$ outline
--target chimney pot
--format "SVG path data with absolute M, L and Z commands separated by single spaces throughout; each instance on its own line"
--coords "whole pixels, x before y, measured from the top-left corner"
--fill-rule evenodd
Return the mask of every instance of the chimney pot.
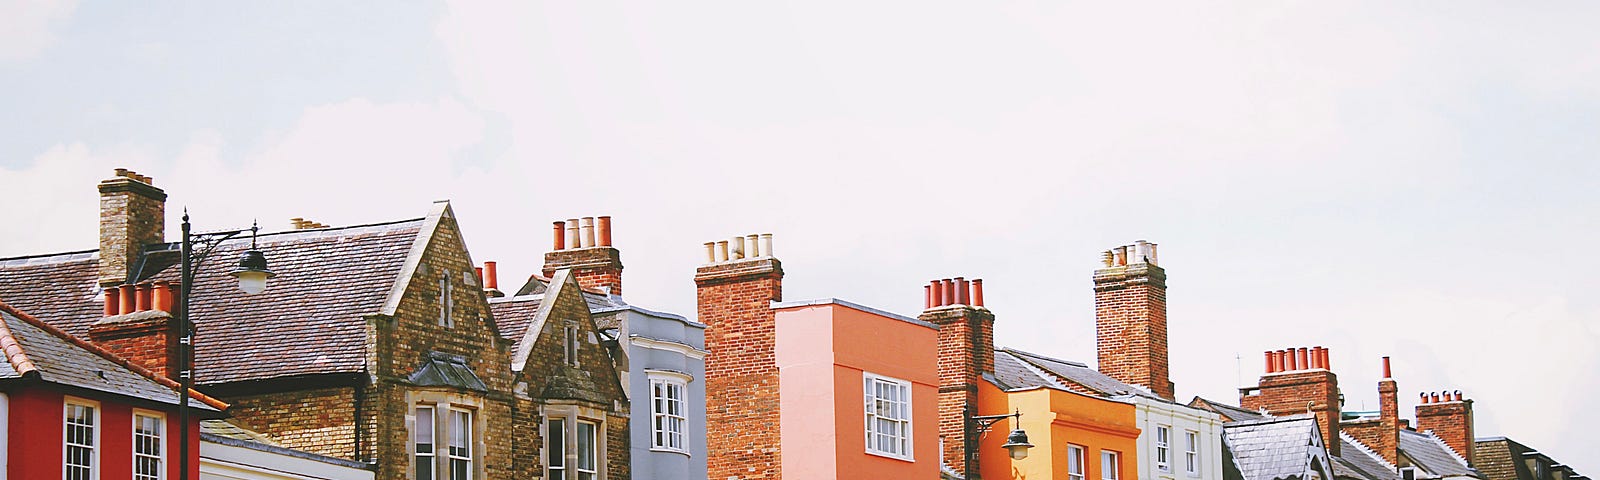
M 703 246 L 705 251 L 705 264 L 711 264 L 716 262 L 715 253 L 716 246 L 715 242 L 705 242 Z
M 120 311 L 119 303 L 120 299 L 119 292 L 119 287 L 112 286 L 104 289 L 104 315 L 108 317 L 118 315 Z
M 932 309 L 933 305 L 933 298 L 931 286 L 925 284 L 924 289 L 925 303 L 924 310 Z
M 490 289 L 498 289 L 497 274 L 497 262 L 493 261 L 485 261 L 483 269 L 487 287 Z
M 774 257 L 773 246 L 773 234 L 769 233 L 760 234 L 761 244 L 760 249 L 763 255 L 769 257 Z
M 137 291 L 135 312 L 141 312 L 150 310 L 152 289 L 151 283 L 141 283 L 136 285 Z
M 1101 253 L 1101 261 L 1104 267 L 1111 267 L 1115 265 L 1114 255 L 1111 250 L 1106 250 Z
M 728 261 L 730 259 L 729 254 L 729 246 L 727 240 L 717 242 L 717 261 L 722 262 Z
M 741 236 L 733 236 L 730 241 L 731 248 L 730 251 L 731 255 L 730 259 L 736 260 L 745 258 L 744 242 L 745 238 Z
M 118 290 L 121 297 L 119 304 L 119 314 L 128 314 L 135 313 L 137 292 L 136 287 L 130 284 L 125 284 Z
M 1420 395 L 1421 398 L 1419 402 L 1424 404 L 1428 403 L 1428 393 L 1426 392 L 1421 392 Z
M 1127 266 L 1127 248 L 1124 246 L 1120 246 L 1113 249 L 1113 255 L 1115 260 L 1116 266 Z
M 127 177 L 129 172 L 126 168 L 114 168 L 115 176 L 120 177 Z
M 1149 263 L 1148 259 L 1149 253 L 1148 242 L 1144 240 L 1139 240 L 1135 242 L 1135 248 L 1136 252 L 1134 260 L 1130 261 L 1130 263 Z
M 759 245 L 759 234 L 750 234 L 746 236 L 747 252 L 747 258 L 757 258 L 763 255 Z
M 173 293 L 170 283 L 166 281 L 154 281 L 153 304 L 153 308 L 169 313 L 173 311 L 174 303 Z
M 1453 399 L 1456 401 L 1461 401 L 1463 400 L 1462 393 L 1460 390 L 1455 390 L 1453 394 Z
M 970 305 L 968 296 L 969 290 L 969 283 L 962 277 L 955 277 L 956 298 L 955 303 L 962 305 Z
M 565 237 L 566 235 L 565 243 L 568 249 L 581 248 L 581 242 L 579 234 L 579 228 L 578 219 L 568 219 L 565 226 L 566 230 Z
M 1300 370 L 1306 370 L 1311 368 L 1308 362 L 1308 349 L 1305 347 L 1299 347 L 1297 350 L 1297 365 Z
M 1265 364 L 1264 369 L 1266 373 L 1275 373 L 1274 366 L 1274 357 L 1273 352 L 1269 351 L 1265 351 L 1264 356 Z
M 488 288 L 484 280 L 484 269 L 481 267 L 475 267 L 474 269 L 476 277 L 480 285 L 484 285 L 484 288 Z
M 1438 392 L 1435 392 L 1431 394 L 1430 399 L 1430 403 L 1440 403 L 1440 396 Z
M 983 279 L 974 279 L 971 281 L 972 285 L 972 298 L 974 306 L 982 307 L 984 306 L 983 289 Z
M 1158 261 L 1157 248 L 1157 244 L 1153 243 L 1148 243 L 1148 263 L 1155 265 L 1159 265 Z
M 553 224 L 552 251 L 557 251 L 564 250 L 566 246 L 565 222 L 561 221 L 554 221 Z
M 941 284 L 944 290 L 944 296 L 945 300 L 944 305 L 953 305 L 957 303 L 955 284 L 954 279 L 941 279 Z
M 1383 356 L 1382 359 L 1382 371 L 1384 379 L 1388 379 L 1392 378 L 1391 363 L 1390 356 Z
M 929 287 L 931 291 L 932 307 L 941 307 L 945 305 L 944 295 L 944 291 L 940 280 L 932 280 Z
M 597 229 L 599 246 L 606 247 L 612 246 L 611 229 L 611 216 L 599 216 L 597 219 Z
M 589 248 L 594 246 L 595 242 L 594 221 L 594 217 L 584 217 L 580 220 L 581 244 L 581 248 Z

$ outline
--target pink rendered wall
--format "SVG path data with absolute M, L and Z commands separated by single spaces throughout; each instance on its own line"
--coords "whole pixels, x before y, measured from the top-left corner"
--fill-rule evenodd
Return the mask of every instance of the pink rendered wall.
M 780 394 L 782 451 L 780 457 L 786 474 L 799 478 L 937 478 L 938 472 L 937 382 L 937 330 L 837 304 L 784 308 L 776 313 L 777 342 L 775 352 L 781 373 Z M 912 424 L 913 462 L 869 454 L 865 450 L 865 430 L 863 372 L 905 380 L 912 384 Z

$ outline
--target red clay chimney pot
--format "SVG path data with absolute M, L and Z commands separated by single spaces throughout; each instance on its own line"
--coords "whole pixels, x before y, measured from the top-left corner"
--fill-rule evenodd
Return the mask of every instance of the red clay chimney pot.
M 930 282 L 932 294 L 932 302 L 931 306 L 935 308 L 940 307 L 944 305 L 943 289 L 941 282 L 938 280 L 934 280 Z
M 1297 350 L 1297 366 L 1301 370 L 1311 369 L 1308 359 L 1308 348 L 1304 347 L 1299 347 Z
M 612 245 L 611 234 L 611 216 L 598 216 L 597 219 L 598 246 L 608 247 Z M 753 245 L 751 248 L 754 249 Z
M 1381 378 L 1387 379 L 1392 378 L 1391 364 L 1390 357 L 1384 356 L 1382 359 L 1382 369 L 1383 377 Z
M 974 305 L 980 307 L 984 306 L 983 289 L 983 279 L 974 279 L 971 281 L 972 285 L 972 298 Z
M 552 247 L 554 251 L 565 250 L 565 221 L 555 221 L 553 224 L 553 242 Z
M 119 314 L 119 303 L 120 299 L 119 292 L 119 287 L 112 286 L 105 288 L 104 293 L 105 298 L 104 305 L 104 316 L 114 316 Z
M 956 304 L 965 305 L 970 305 L 968 296 L 969 292 L 969 286 L 967 281 L 962 277 L 957 277 L 954 279 L 956 292 Z
M 497 262 L 493 261 L 485 261 L 483 269 L 483 275 L 488 289 L 498 289 L 497 272 Z

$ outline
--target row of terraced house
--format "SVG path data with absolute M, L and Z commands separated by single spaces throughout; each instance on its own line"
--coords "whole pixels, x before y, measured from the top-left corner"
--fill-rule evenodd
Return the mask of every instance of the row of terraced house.
M 191 421 L 180 423 L 176 310 L 181 301 L 180 247 L 166 235 L 166 194 L 147 177 L 122 169 L 101 183 L 98 248 L 0 260 L 0 479 L 378 479 L 390 480 L 611 479 L 987 479 L 1414 480 L 1420 479 L 1573 480 L 1587 478 L 1532 448 L 1503 437 L 1476 437 L 1471 401 L 1458 391 L 1424 393 L 1411 419 L 1399 417 L 1399 387 L 1385 356 L 1377 411 L 1346 410 L 1330 352 L 1320 347 L 1273 349 L 1262 355 L 1266 373 L 1236 400 L 1177 399 L 1169 373 L 1165 273 L 1155 244 L 1141 241 L 1107 250 L 1092 273 L 1097 357 L 1092 364 L 994 345 L 995 328 L 1027 324 L 1029 319 L 1000 319 L 984 300 L 983 280 L 954 277 L 921 284 L 925 308 L 915 315 L 898 314 L 835 298 L 786 301 L 772 235 L 749 235 L 703 244 L 694 319 L 632 305 L 623 296 L 622 265 L 608 216 L 555 221 L 539 273 L 501 291 L 496 263 L 474 261 L 449 202 L 437 202 L 420 218 L 336 227 L 295 218 L 294 229 L 220 241 L 193 282 L 188 314 L 195 327 Z M 225 262 L 255 248 L 271 259 L 271 287 L 253 296 L 231 287 Z

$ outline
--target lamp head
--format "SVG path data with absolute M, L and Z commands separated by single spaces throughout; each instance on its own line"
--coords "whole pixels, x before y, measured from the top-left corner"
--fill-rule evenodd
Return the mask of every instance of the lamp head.
M 267 262 L 263 252 L 252 249 L 246 251 L 241 257 L 237 268 L 230 274 L 239 280 L 240 289 L 247 294 L 258 294 L 265 290 L 268 279 L 274 277 L 274 273 L 267 268 Z
M 1028 440 L 1027 435 L 1023 429 L 1019 428 L 1012 431 L 1008 436 L 1007 443 L 1001 446 L 1008 450 L 1012 459 L 1017 460 L 1021 460 L 1027 458 L 1028 454 L 1028 450 L 1034 446 Z

